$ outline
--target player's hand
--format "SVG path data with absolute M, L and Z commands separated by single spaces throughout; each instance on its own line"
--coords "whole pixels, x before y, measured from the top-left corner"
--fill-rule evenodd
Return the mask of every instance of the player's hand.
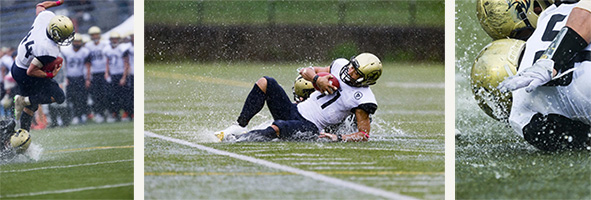
M 54 75 L 54 76 L 58 74 L 58 73 L 61 69 L 63 65 L 63 63 L 58 64 L 60 65 L 56 65 L 58 66 L 54 68 L 52 72 Z
M 88 90 L 89 86 L 90 88 L 91 82 L 90 80 L 86 80 L 85 82 L 85 86 Z
M 538 59 L 534 64 L 534 65 L 518 73 L 517 75 L 509 77 L 505 80 L 499 84 L 498 88 L 501 92 L 505 92 L 512 91 L 523 88 L 528 92 L 532 92 L 536 88 L 545 84 L 552 80 L 553 72 L 554 61 L 547 59 Z
M 120 86 L 124 86 L 126 84 L 126 80 L 127 79 L 124 78 L 120 79 L 119 84 Z
M 333 78 L 333 75 L 330 75 L 326 76 L 318 77 L 316 84 L 319 88 L 321 93 L 326 94 L 331 94 L 338 89 L 329 83 L 329 78 Z
M 321 132 L 319 136 L 319 138 L 325 138 L 329 139 L 333 142 L 335 142 L 339 139 L 338 138 L 336 134 L 332 134 L 323 132 Z

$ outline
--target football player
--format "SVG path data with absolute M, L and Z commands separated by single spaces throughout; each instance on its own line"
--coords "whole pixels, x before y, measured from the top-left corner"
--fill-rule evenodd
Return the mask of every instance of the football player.
M 114 116 L 117 121 L 121 121 L 120 111 L 123 107 L 126 94 L 125 85 L 127 80 L 127 76 L 129 72 L 129 57 L 126 53 L 129 47 L 125 45 L 119 45 L 121 38 L 120 34 L 114 31 L 110 32 L 110 40 L 111 44 L 104 49 L 103 53 L 107 58 L 107 63 L 105 73 L 105 78 L 113 80 L 110 87 L 112 92 L 111 99 L 112 104 L 110 107 L 111 112 Z
M 133 119 L 134 109 L 134 55 L 134 36 L 133 31 L 130 35 L 130 41 L 128 44 L 128 48 L 124 54 L 124 57 L 130 58 L 123 61 L 126 62 L 129 67 L 129 72 L 127 77 L 127 81 L 122 83 L 124 84 L 126 89 L 125 93 L 126 93 L 124 101 L 125 103 L 124 110 L 127 112 L 129 119 Z
M 105 75 L 106 65 L 106 58 L 103 54 L 103 50 L 109 45 L 106 43 L 101 41 L 101 30 L 98 26 L 89 27 L 88 33 L 91 37 L 91 41 L 86 43 L 85 47 L 89 50 L 90 54 L 87 61 L 91 63 L 90 67 L 87 66 L 87 72 L 85 85 L 88 90 L 93 102 L 92 109 L 95 115 L 94 118 L 95 122 L 100 123 L 104 121 L 105 117 L 105 111 L 107 110 L 109 101 L 108 97 L 108 83 Z
M 0 90 L 1 90 L 0 94 L 0 98 L 3 98 L 6 93 L 4 86 L 3 80 L 10 70 L 14 60 L 12 57 L 13 51 L 14 53 L 14 48 L 12 47 L 8 47 L 5 52 L 4 50 L 4 54 L 0 59 Z
M 309 99 L 297 104 L 293 104 L 283 89 L 273 78 L 264 76 L 257 81 L 248 95 L 240 115 L 237 120 L 238 125 L 233 125 L 226 129 L 215 134 L 221 141 L 267 141 L 277 138 L 288 140 L 307 140 L 319 138 L 327 138 L 332 141 L 368 141 L 370 128 L 369 114 L 374 114 L 378 106 L 374 95 L 369 86 L 375 84 L 382 72 L 382 64 L 378 57 L 370 53 L 362 53 L 349 60 L 341 58 L 333 61 L 329 67 L 314 67 L 301 69 L 300 73 L 305 79 L 317 85 L 320 90 L 312 93 Z M 258 130 L 253 130 L 241 135 L 236 134 L 245 131 L 249 122 L 263 107 L 266 102 L 274 120 L 273 124 L 266 129 Z M 355 113 L 357 119 L 358 129 L 355 133 L 339 135 L 321 132 L 326 126 L 342 122 L 350 113 Z M 329 76 L 339 79 L 340 88 L 335 87 L 329 83 Z M 331 74 L 327 76 L 318 76 L 319 72 L 327 72 Z
M 72 22 L 68 17 L 60 15 L 56 15 L 52 12 L 45 9 L 61 5 L 63 0 L 59 1 L 46 1 L 36 5 L 36 17 L 30 30 L 20 43 L 18 47 L 18 53 L 12 68 L 12 74 L 20 89 L 20 94 L 15 96 L 14 100 L 15 104 L 15 119 L 20 121 L 20 127 L 28 131 L 35 112 L 38 108 L 38 104 L 47 104 L 55 102 L 62 103 L 65 101 L 65 94 L 56 81 L 52 79 L 61 69 L 61 64 L 55 66 L 53 70 L 49 72 L 42 70 L 44 66 L 49 64 L 56 60 L 60 52 L 58 46 L 65 46 L 70 44 L 74 35 L 74 28 Z
M 590 15 L 591 5 L 590 0 L 586 0 L 579 3 L 558 2 L 547 9 L 542 13 L 538 22 L 538 27 L 527 41 L 524 55 L 517 74 L 508 78 L 500 84 L 499 88 L 504 91 L 512 91 L 513 103 L 509 119 L 511 126 L 531 144 L 540 150 L 553 151 L 567 149 L 590 149 L 591 115 L 591 46 L 589 42 L 591 38 Z
M 86 62 L 90 53 L 88 49 L 83 46 L 82 35 L 77 33 L 76 32 L 72 45 L 67 47 L 63 48 L 62 53 L 65 62 L 67 86 L 66 87 L 66 95 L 68 102 L 70 102 L 72 107 L 71 109 L 73 118 L 80 123 L 84 123 L 85 121 L 84 115 L 87 113 L 86 109 L 88 93 L 85 87 L 85 82 L 84 75 L 86 69 L 90 68 L 90 62 Z

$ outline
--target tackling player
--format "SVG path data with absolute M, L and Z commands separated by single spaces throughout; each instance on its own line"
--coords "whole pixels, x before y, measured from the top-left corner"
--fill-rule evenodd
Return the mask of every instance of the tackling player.
M 74 34 L 74 28 L 70 19 L 66 16 L 56 15 L 52 12 L 45 9 L 63 4 L 63 0 L 58 1 L 46 1 L 36 5 L 36 18 L 29 32 L 20 43 L 18 47 L 18 53 L 12 68 L 12 74 L 20 89 L 20 95 L 15 95 L 15 119 L 20 121 L 20 127 L 28 131 L 35 112 L 38 108 L 38 104 L 48 104 L 53 102 L 62 103 L 65 101 L 65 95 L 56 81 L 52 79 L 61 69 L 61 64 L 57 65 L 51 72 L 45 72 L 42 68 L 56 60 L 59 53 L 59 45 L 63 46 L 71 44 Z
M 23 129 L 19 129 L 15 131 L 15 124 L 14 120 L 4 120 L 0 122 L 0 161 L 9 160 L 18 154 L 24 153 L 28 148 L 31 142 L 31 138 L 29 132 Z
M 62 53 L 65 62 L 67 85 L 66 87 L 67 99 L 72 105 L 72 115 L 74 119 L 81 123 L 85 123 L 86 105 L 88 94 L 86 89 L 84 86 L 85 82 L 84 75 L 85 69 L 89 68 L 90 63 L 87 60 L 90 53 L 88 49 L 83 46 L 82 35 L 76 33 L 71 48 L 70 46 L 63 48 Z
M 369 53 L 363 53 L 348 60 L 340 58 L 334 61 L 327 67 L 304 68 L 299 72 L 305 79 L 316 84 L 320 90 L 312 93 L 309 99 L 298 104 L 293 104 L 283 89 L 273 78 L 263 77 L 257 81 L 248 96 L 238 119 L 238 124 L 216 133 L 220 140 L 229 141 L 236 139 L 236 141 L 253 140 L 248 138 L 256 138 L 256 141 L 267 141 L 277 138 L 289 140 L 306 140 L 318 138 L 327 138 L 333 141 L 368 141 L 370 128 L 369 114 L 374 114 L 377 109 L 377 103 L 374 95 L 369 86 L 375 84 L 382 72 L 382 64 L 378 57 Z M 263 107 L 266 102 L 274 119 L 273 124 L 266 129 L 258 130 L 253 130 L 241 135 L 235 135 L 245 130 L 249 122 Z M 355 113 L 357 119 L 358 131 L 350 134 L 340 135 L 325 133 L 320 133 L 322 129 L 330 125 L 342 122 L 350 113 Z M 337 78 L 341 84 L 339 89 L 329 84 L 330 76 Z M 332 75 L 326 76 L 317 76 L 321 72 L 327 72 Z
M 531 144 L 537 148 L 548 151 L 553 151 L 567 149 L 591 149 L 591 105 L 591 46 L 589 42 L 591 38 L 591 0 L 584 0 L 577 4 L 570 4 L 566 2 L 558 2 L 544 11 L 540 17 L 537 28 L 527 42 L 525 52 L 517 75 L 508 78 L 500 84 L 499 89 L 506 91 L 513 91 L 513 104 L 509 119 L 511 126 Z

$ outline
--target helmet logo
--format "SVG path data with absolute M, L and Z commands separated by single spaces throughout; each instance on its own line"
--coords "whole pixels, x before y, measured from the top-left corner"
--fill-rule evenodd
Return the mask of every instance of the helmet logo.
M 521 1 L 517 0 L 513 2 L 508 4 L 508 6 L 507 10 L 511 9 L 514 5 L 515 6 L 515 10 L 518 12 L 517 15 L 520 20 L 526 20 L 527 18 L 526 12 L 530 9 L 528 8 L 532 5 L 529 2 L 529 0 L 525 0 Z

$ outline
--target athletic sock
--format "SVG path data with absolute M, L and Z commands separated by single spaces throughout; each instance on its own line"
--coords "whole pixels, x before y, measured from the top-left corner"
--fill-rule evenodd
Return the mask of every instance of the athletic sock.
M 238 124 L 243 127 L 246 127 L 251 119 L 259 112 L 261 111 L 264 105 L 266 97 L 266 94 L 259 88 L 257 84 L 254 84 L 253 88 L 248 95 L 241 112 L 240 115 L 237 120 Z
M 21 127 L 19 127 L 28 131 L 30 131 L 31 123 L 34 117 L 25 112 L 23 112 L 21 116 L 21 121 L 20 119 Z

